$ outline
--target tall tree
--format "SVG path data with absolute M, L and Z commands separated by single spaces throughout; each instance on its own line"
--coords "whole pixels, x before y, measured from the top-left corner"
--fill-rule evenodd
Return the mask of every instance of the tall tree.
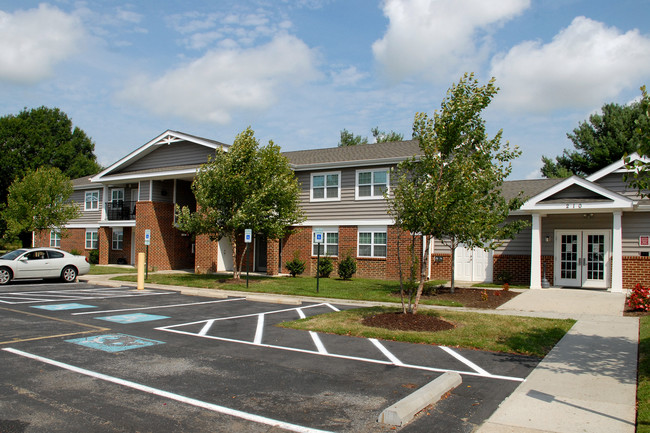
M 650 97 L 644 84 L 641 88 L 642 96 L 639 105 L 642 115 L 637 119 L 636 126 L 636 131 L 639 139 L 638 152 L 640 156 L 646 159 L 642 160 L 631 161 L 627 154 L 627 167 L 634 171 L 626 177 L 631 187 L 637 188 L 642 196 L 650 197 L 650 161 L 650 132 Z
M 550 178 L 557 177 L 567 177 L 575 174 L 584 177 L 620 159 L 626 154 L 631 154 L 637 150 L 639 140 L 637 123 L 648 124 L 648 120 L 644 119 L 642 107 L 638 102 L 623 106 L 612 103 L 603 105 L 600 113 L 592 114 L 586 122 L 581 122 L 577 128 L 567 135 L 574 145 L 574 150 L 565 149 L 562 155 L 555 157 L 555 160 L 544 156 L 542 160 L 544 165 L 541 170 L 544 177 Z
M 37 169 L 41 167 L 57 167 L 67 176 L 72 179 L 97 173 L 101 168 L 94 153 L 94 144 L 84 131 L 77 127 L 73 127 L 72 122 L 65 113 L 56 108 L 48 108 L 43 106 L 29 110 L 25 109 L 17 115 L 9 115 L 0 118 L 0 166 L 4 172 L 0 178 L 0 202 L 5 202 L 8 187 L 16 177 L 23 177 L 28 171 Z
M 340 133 L 340 140 L 337 146 L 342 147 L 351 146 L 368 143 L 368 137 L 363 137 L 360 135 L 356 135 L 344 128 Z M 398 141 L 403 141 L 403 134 L 400 134 L 391 130 L 390 132 L 380 131 L 378 127 L 371 128 L 372 135 L 376 143 Z
M 237 238 L 244 234 L 244 229 L 251 229 L 254 234 L 264 235 L 271 239 L 281 239 L 287 234 L 289 227 L 304 220 L 299 203 L 299 184 L 286 158 L 280 152 L 280 148 L 271 141 L 261 148 L 252 128 L 248 128 L 236 136 L 232 146 L 226 150 L 217 148 L 215 156 L 206 164 L 201 167 L 192 185 L 197 203 L 197 212 L 191 212 L 186 206 L 179 210 L 178 224 L 182 230 L 196 234 L 207 234 L 214 240 L 226 237 L 232 245 L 234 270 L 234 278 L 239 279 L 248 243 L 242 253 L 238 255 Z
M 426 276 L 425 272 L 430 253 L 428 238 L 437 238 L 452 250 L 452 292 L 454 288 L 453 263 L 456 249 L 461 243 L 471 248 L 476 246 L 487 249 L 496 248 L 496 240 L 512 237 L 526 224 L 521 221 L 505 222 L 511 211 L 521 206 L 521 199 L 505 200 L 500 192 L 500 187 L 511 170 L 511 161 L 521 154 L 519 150 L 501 142 L 501 130 L 492 138 L 488 137 L 481 113 L 488 105 L 498 90 L 492 78 L 487 85 L 480 86 L 473 74 L 465 74 L 458 83 L 451 87 L 441 105 L 441 110 L 435 112 L 432 119 L 425 113 L 416 113 L 412 133 L 419 141 L 422 154 L 399 164 L 396 171 L 396 184 L 393 190 L 393 198 L 389 200 L 390 211 L 399 227 L 412 233 L 420 233 L 425 239 L 425 251 L 419 283 L 412 312 L 416 313 Z
M 79 213 L 78 207 L 69 200 L 73 191 L 72 181 L 56 167 L 44 167 L 34 171 L 30 171 L 21 179 L 16 179 L 10 186 L 8 190 L 7 203 L 2 211 L 1 215 L 7 226 L 7 234 L 12 237 L 24 232 L 57 229 L 61 228 L 70 220 L 78 217 Z

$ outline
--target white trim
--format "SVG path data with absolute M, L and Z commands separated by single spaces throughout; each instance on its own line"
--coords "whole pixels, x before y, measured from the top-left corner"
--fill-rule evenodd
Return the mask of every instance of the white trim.
M 586 177 L 585 179 L 589 181 L 594 182 L 610 174 L 615 173 L 628 173 L 633 171 L 626 168 L 624 159 L 621 159 L 609 165 Z M 628 157 L 630 161 L 637 161 L 650 162 L 650 160 L 646 157 L 640 157 L 636 151 Z
M 335 220 L 306 220 L 301 223 L 295 224 L 295 226 L 365 226 L 390 226 L 395 225 L 395 221 L 392 219 L 386 219 L 366 220 L 358 219 L 352 220 L 339 219 Z
M 324 202 L 341 201 L 342 184 L 342 180 L 341 171 L 333 171 L 329 172 L 321 172 L 311 173 L 310 178 L 310 202 Z M 338 179 L 337 192 L 337 197 L 331 198 L 327 198 L 327 189 L 334 186 L 327 186 L 327 177 L 332 175 L 336 175 Z M 321 176 L 323 177 L 323 190 L 324 198 L 315 198 L 313 193 L 314 189 L 314 177 Z
M 149 180 L 149 200 L 147 201 L 153 201 L 153 180 Z
M 172 179 L 176 177 L 195 176 L 199 168 L 199 167 L 195 168 L 174 170 L 140 173 L 127 173 L 109 176 L 102 179 L 101 182 L 125 181 L 124 180 L 130 181 L 154 179 Z
M 532 214 L 531 244 L 531 259 L 530 282 L 530 289 L 541 289 L 541 224 L 541 214 Z
M 98 229 L 88 228 L 86 228 L 85 235 L 85 249 L 88 250 L 94 250 L 98 249 L 99 245 L 99 240 Z M 91 247 L 88 247 L 88 241 L 89 241 L 88 237 L 88 233 L 93 233 L 97 234 L 97 238 L 96 243 L 97 241 L 97 246 L 92 248 L 92 244 L 94 240 L 92 236 L 91 235 L 90 242 Z
M 97 211 L 101 210 L 100 203 L 100 189 L 96 189 L 94 190 L 85 191 L 84 196 L 84 204 L 83 208 L 84 212 L 88 212 Z M 89 195 L 93 195 L 96 193 L 97 197 L 96 201 L 91 200 L 90 203 L 97 203 L 97 208 L 87 208 L 88 202 L 87 196 Z
M 136 221 L 134 220 L 122 220 L 118 221 L 100 221 L 98 225 L 98 227 L 135 227 L 136 225 Z M 90 227 L 87 225 L 83 226 L 86 227 Z
M 523 211 L 540 210 L 549 211 L 553 210 L 574 211 L 579 211 L 587 209 L 611 209 L 615 208 L 622 209 L 632 209 L 634 206 L 634 200 L 591 182 L 576 176 L 572 176 L 535 196 L 526 201 L 519 209 Z M 540 202 L 573 185 L 577 185 L 602 196 L 612 201 L 608 203 L 598 202 L 576 202 L 575 204 L 567 203 L 556 203 L 540 204 Z
M 612 240 L 611 263 L 611 292 L 623 292 L 623 280 L 622 259 L 623 251 L 622 242 L 623 244 L 622 235 L 622 212 L 613 212 Z
M 386 226 L 361 226 L 357 228 L 357 258 L 379 258 L 383 259 L 387 258 L 388 252 L 388 231 Z M 382 233 L 386 235 L 386 244 L 375 244 L 375 233 Z M 360 239 L 361 233 L 371 233 L 371 240 L 370 244 L 367 243 L 361 244 Z M 386 250 L 386 254 L 382 256 L 380 255 L 375 255 L 375 246 L 385 246 Z M 370 255 L 360 255 L 360 249 L 361 245 L 368 246 L 370 246 Z
M 85 223 L 70 223 L 72 224 L 67 224 L 63 226 L 67 229 L 99 229 L 101 224 L 97 223 L 90 223 L 92 224 Z
M 386 176 L 386 184 L 385 182 L 386 191 L 389 192 L 390 190 L 390 168 L 379 168 L 375 169 L 357 169 L 355 172 L 355 200 L 380 200 L 384 199 L 384 195 L 374 195 L 374 186 L 375 188 L 374 177 L 376 172 L 385 172 Z M 371 184 L 364 184 L 364 186 L 369 186 L 371 190 L 371 196 L 359 196 L 359 173 L 371 173 Z

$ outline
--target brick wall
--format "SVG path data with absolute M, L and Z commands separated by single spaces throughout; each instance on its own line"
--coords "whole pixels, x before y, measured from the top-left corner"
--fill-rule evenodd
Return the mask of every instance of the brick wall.
M 108 239 L 109 248 L 108 255 L 108 264 L 117 264 L 119 259 L 123 259 L 127 264 L 131 264 L 131 238 L 133 230 L 131 227 L 123 227 L 123 248 L 120 250 L 114 250 L 112 243 L 112 230 L 113 229 L 109 230 Z M 101 250 L 100 252 L 100 262 L 101 260 Z
M 197 235 L 195 240 L 196 246 L 195 271 L 197 274 L 208 273 L 213 273 L 217 271 L 218 249 L 218 241 L 211 241 L 208 235 Z
M 174 218 L 174 203 L 169 203 L 141 201 L 136 204 L 136 226 L 135 230 L 136 242 L 136 253 L 147 251 L 144 242 L 146 228 L 151 230 L 151 240 L 149 248 L 149 268 L 160 270 L 194 268 L 194 256 L 191 251 L 192 245 L 192 240 L 191 236 L 184 234 L 173 226 Z
M 431 279 L 434 280 L 438 279 L 450 281 L 452 274 L 452 258 L 451 254 L 440 254 L 434 253 L 431 257 Z M 441 257 L 442 261 L 436 262 L 435 257 Z
M 650 257 L 632 256 L 622 256 L 623 278 L 623 289 L 632 289 L 638 282 L 645 286 L 650 286 Z
M 530 275 L 531 257 L 528 255 L 493 255 L 493 279 L 496 283 L 501 273 L 509 273 L 512 278 L 511 284 L 527 285 L 530 284 Z

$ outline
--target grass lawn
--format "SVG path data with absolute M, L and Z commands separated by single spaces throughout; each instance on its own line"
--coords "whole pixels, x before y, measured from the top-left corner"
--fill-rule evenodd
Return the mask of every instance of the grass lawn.
M 639 353 L 638 377 L 637 400 L 637 433 L 650 432 L 650 316 L 643 316 L 640 320 Z
M 372 307 L 324 314 L 291 322 L 286 322 L 280 325 L 289 328 L 345 335 L 418 343 L 444 345 L 542 357 L 546 355 L 574 324 L 574 320 L 567 319 L 561 320 L 497 315 L 465 312 L 420 310 L 419 314 L 430 314 L 444 319 L 456 325 L 454 329 L 434 332 L 408 331 L 396 331 L 363 325 L 361 321 L 364 317 L 390 311 L 399 311 L 394 308 Z
M 108 274 L 129 273 L 135 273 L 137 270 L 134 268 L 123 267 L 109 266 L 103 266 L 91 265 L 89 273 L 91 275 L 104 275 Z
M 319 293 L 316 293 L 316 279 L 312 277 L 250 277 L 249 289 L 246 288 L 245 274 L 240 283 L 233 283 L 229 275 L 201 274 L 150 274 L 147 283 L 175 285 L 194 287 L 220 289 L 303 296 L 320 296 L 339 299 L 362 300 L 385 302 L 400 302 L 400 298 L 392 295 L 395 291 L 399 292 L 399 282 L 395 281 L 360 279 L 344 280 L 333 278 L 320 279 L 319 286 Z M 439 305 L 459 307 L 463 305 L 457 302 L 445 300 L 422 300 L 423 304 Z M 136 276 L 124 276 L 113 278 L 122 281 L 136 281 Z M 437 286 L 446 282 L 439 280 L 427 282 L 428 285 Z

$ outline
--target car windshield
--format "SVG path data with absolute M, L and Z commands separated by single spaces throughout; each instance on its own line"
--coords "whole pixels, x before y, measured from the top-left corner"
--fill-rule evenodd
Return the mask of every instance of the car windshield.
M 0 256 L 0 259 L 9 260 L 13 260 L 15 259 L 22 254 L 28 251 L 24 249 L 18 249 Z

